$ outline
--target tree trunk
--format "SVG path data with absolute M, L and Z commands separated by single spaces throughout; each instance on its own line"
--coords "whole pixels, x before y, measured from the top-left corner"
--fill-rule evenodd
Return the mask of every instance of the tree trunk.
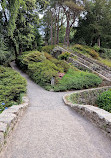
M 66 34 L 66 38 L 67 46 L 69 46 L 69 42 L 70 30 L 70 21 L 69 23 L 70 19 L 70 14 L 68 12 L 67 19 L 67 25 Z
M 100 37 L 101 36 L 99 36 L 97 41 L 99 48 L 101 44 L 100 40 Z
M 51 39 L 50 37 L 51 41 L 51 45 L 53 45 L 53 24 L 52 13 L 51 14 Z
M 57 27 L 57 42 L 55 43 L 59 44 L 59 24 Z
M 57 29 L 57 25 L 56 27 L 57 21 L 57 17 L 55 20 L 55 30 L 54 41 L 54 45 L 56 45 L 56 41 Z
M 67 46 L 71 45 L 70 44 L 69 37 L 70 39 L 70 27 L 68 28 L 67 37 Z
M 57 42 L 55 43 L 59 44 L 59 20 L 60 8 L 59 9 L 57 20 Z

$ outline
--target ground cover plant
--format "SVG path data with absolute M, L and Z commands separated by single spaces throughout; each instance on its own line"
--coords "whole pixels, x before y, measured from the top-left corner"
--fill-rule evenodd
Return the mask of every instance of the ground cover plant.
M 93 58 L 97 60 L 99 60 L 97 61 L 107 66 L 111 67 L 111 60 L 110 62 L 111 58 L 111 49 L 107 49 L 98 47 L 98 46 L 91 47 L 84 45 L 76 44 L 73 46 L 71 46 L 71 48 L 74 52 L 81 53 L 87 56 L 88 57 Z
M 98 96 L 96 103 L 98 106 L 99 107 L 109 112 L 111 112 L 111 90 L 107 91 L 106 91 L 102 93 L 102 94 Z
M 57 84 L 54 88 L 55 91 L 61 91 L 74 89 L 75 90 L 85 89 L 91 87 L 95 87 L 99 85 L 102 81 L 102 79 L 96 75 L 88 72 L 81 71 L 77 70 L 79 71 L 74 71 L 73 69 L 69 69 L 67 73 L 63 76 L 63 78 L 59 80 L 58 85 Z
M 85 54 L 83 55 L 88 55 L 94 58 L 94 59 L 98 59 L 99 57 L 99 53 L 92 48 L 88 46 L 84 45 L 76 44 L 72 47 L 72 50 L 77 52 L 80 53 Z
M 53 89 L 55 91 L 64 91 L 74 89 L 82 89 L 91 87 L 95 87 L 99 85 L 102 81 L 97 75 L 88 72 L 84 72 L 77 69 L 72 66 L 65 61 L 63 60 L 56 59 L 49 54 L 50 53 L 44 52 L 33 51 L 31 52 L 23 52 L 21 56 L 18 57 L 17 63 L 20 67 L 23 70 L 28 73 L 28 74 L 32 80 L 46 89 L 49 90 Z M 51 85 L 51 80 L 54 79 L 54 85 Z
M 47 52 L 47 53 L 51 54 L 51 53 L 55 46 L 53 45 L 45 45 L 47 46 L 43 46 L 42 49 L 43 52 Z
M 1 113 L 4 109 L 4 108 L 8 107 L 12 105 L 19 104 L 21 101 L 22 94 L 26 92 L 26 81 L 21 75 L 10 68 L 5 68 L 7 67 L 0 66 L 0 111 Z

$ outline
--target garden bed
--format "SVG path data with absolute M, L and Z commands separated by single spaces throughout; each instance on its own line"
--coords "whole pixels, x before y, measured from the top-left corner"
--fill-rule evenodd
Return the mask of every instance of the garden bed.
M 96 87 L 102 83 L 102 79 L 96 75 L 88 72 L 81 71 L 76 68 L 73 67 L 75 66 L 72 66 L 65 61 L 56 59 L 49 54 L 45 52 L 31 51 L 33 52 L 26 52 L 22 53 L 22 55 L 18 57 L 17 64 L 20 68 L 28 74 L 32 80 L 38 84 L 43 87 L 47 90 L 60 91 L 72 90 L 89 88 L 92 87 Z M 63 54 L 59 57 L 63 59 L 64 57 L 67 58 L 67 56 L 65 56 L 69 54 Z M 51 85 L 51 80 L 54 79 L 54 84 Z M 59 75 L 63 74 L 62 75 L 62 76 Z

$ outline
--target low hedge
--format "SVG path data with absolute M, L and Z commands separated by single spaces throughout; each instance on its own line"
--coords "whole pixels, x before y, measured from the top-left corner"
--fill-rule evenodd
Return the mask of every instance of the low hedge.
M 111 90 L 107 91 L 106 91 L 102 93 L 102 94 L 98 96 L 96 103 L 99 107 L 109 112 L 111 112 Z
M 2 108 L 11 106 L 11 105 L 20 103 L 21 95 L 21 94 L 26 92 L 26 81 L 21 75 L 10 68 L 6 68 L 2 66 L 0 66 L 0 109 L 2 109 Z M 2 104 L 5 104 L 3 107 Z

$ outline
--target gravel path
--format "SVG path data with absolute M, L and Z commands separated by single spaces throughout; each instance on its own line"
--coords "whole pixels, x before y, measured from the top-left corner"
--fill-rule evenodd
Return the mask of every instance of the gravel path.
M 70 109 L 69 107 L 65 106 L 62 100 L 62 96 L 67 93 L 60 93 L 50 92 L 46 91 L 39 86 L 34 83 L 25 74 L 21 73 L 27 79 L 28 83 L 28 95 L 30 99 L 30 106 L 13 132 L 13 134 L 8 143 L 6 148 L 1 155 L 0 158 L 111 158 L 111 141 L 97 128 L 84 118 L 79 115 L 75 112 Z

